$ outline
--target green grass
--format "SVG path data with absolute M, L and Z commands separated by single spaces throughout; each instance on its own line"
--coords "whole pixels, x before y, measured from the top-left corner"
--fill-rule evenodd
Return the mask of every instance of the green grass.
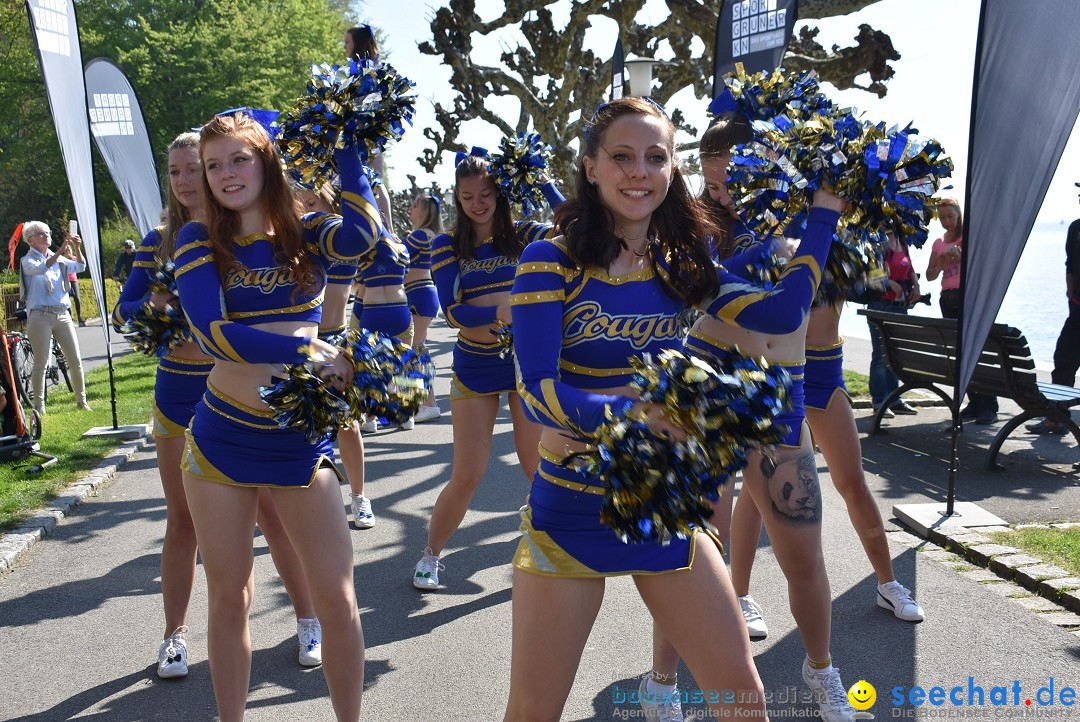
M 993 535 L 995 543 L 1016 547 L 1031 555 L 1070 571 L 1073 575 L 1080 576 L 1080 528 L 1075 527 L 1067 529 L 1045 528 L 1028 528 Z
M 49 388 L 47 409 L 40 444 L 42 451 L 58 457 L 59 461 L 38 474 L 27 474 L 26 469 L 40 460 L 32 457 L 20 461 L 0 463 L 0 531 L 10 530 L 107 455 L 117 444 L 116 439 L 82 439 L 81 435 L 91 427 L 112 425 L 107 365 L 87 373 L 88 400 L 94 411 L 76 411 L 73 396 L 63 384 Z M 150 417 L 157 360 L 137 353 L 114 360 L 117 395 L 117 414 L 119 423 L 147 423 Z
M 870 394 L 868 385 L 869 379 L 867 375 L 845 369 L 843 372 L 844 381 L 849 393 L 853 397 L 865 397 L 869 398 Z

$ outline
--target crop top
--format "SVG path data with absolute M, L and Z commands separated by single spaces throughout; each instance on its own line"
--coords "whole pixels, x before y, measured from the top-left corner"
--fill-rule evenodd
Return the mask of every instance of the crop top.
M 464 302 L 490 293 L 507 292 L 513 287 L 518 260 L 498 254 L 491 237 L 476 245 L 474 259 L 460 259 L 454 251 L 450 234 L 441 234 L 432 240 L 431 270 L 445 319 L 450 326 L 460 328 L 476 328 L 493 325 L 497 319 L 497 306 L 473 306 Z M 516 221 L 514 225 L 515 237 L 525 245 L 539 239 L 552 237 L 554 230 L 552 226 L 531 221 Z
M 150 287 L 159 265 L 157 258 L 157 252 L 162 239 L 160 229 L 152 229 L 142 240 L 135 256 L 130 273 L 110 319 L 114 330 L 120 333 L 128 320 L 144 305 L 151 293 Z
M 654 268 L 613 278 L 597 268 L 577 269 L 559 240 L 531 244 L 523 252 L 511 297 L 515 350 L 520 373 L 518 389 L 528 416 L 539 423 L 580 433 L 592 432 L 604 422 L 608 413 L 624 413 L 637 400 L 630 397 L 589 392 L 582 389 L 625 386 L 631 374 L 628 358 L 682 346 L 682 332 L 677 317 L 687 304 L 667 294 L 657 274 L 667 274 L 666 260 L 658 259 Z M 840 214 L 826 209 L 814 208 L 797 255 L 789 262 L 772 291 L 764 291 L 718 266 L 719 292 L 699 305 L 710 315 L 749 330 L 773 334 L 791 333 L 801 325 L 812 301 Z
M 397 286 L 402 285 L 409 265 L 410 256 L 407 247 L 391 235 L 385 233 L 377 242 L 373 250 L 366 255 L 359 265 L 362 282 L 366 288 Z
M 431 253 L 432 235 L 425 229 L 416 229 L 407 235 L 404 241 L 409 253 L 409 271 L 431 269 Z
M 249 327 L 270 321 L 292 320 L 320 322 L 324 287 L 315 293 L 299 290 L 295 274 L 281 267 L 275 260 L 272 240 L 262 233 L 235 239 L 232 247 L 239 265 L 227 272 L 224 285 L 220 281 L 205 225 L 191 221 L 179 233 L 175 256 L 177 284 L 183 307 L 196 340 L 206 353 L 218 359 L 244 363 L 297 363 L 307 359 L 312 337 L 295 337 Z M 317 212 L 303 215 L 303 233 L 306 250 L 321 265 L 325 278 L 335 261 L 356 263 L 370 251 L 383 229 L 371 189 L 355 151 L 337 151 L 334 156 L 343 182 L 341 216 Z

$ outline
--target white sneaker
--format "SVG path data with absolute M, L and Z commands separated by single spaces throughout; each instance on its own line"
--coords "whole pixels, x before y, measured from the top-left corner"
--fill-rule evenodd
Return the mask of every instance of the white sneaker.
M 851 722 L 854 711 L 848 700 L 847 690 L 842 683 L 838 669 L 831 665 L 827 668 L 819 670 L 810 667 L 808 658 L 804 658 L 802 669 L 803 679 L 810 688 L 818 705 L 820 718 L 825 722 Z
M 737 597 L 738 598 L 749 636 L 750 640 L 761 640 L 767 638 L 768 634 L 768 630 L 762 616 L 760 607 L 751 595 Z
M 399 425 L 399 428 L 403 430 L 413 430 L 415 421 L 413 416 L 411 417 L 403 422 L 403 423 Z
M 352 502 L 352 509 L 354 520 L 354 525 L 359 529 L 367 529 L 372 528 L 375 524 L 375 519 L 372 509 L 370 500 L 362 495 L 350 494 Z
M 877 590 L 877 606 L 891 610 L 898 619 L 911 622 L 921 622 L 925 619 L 923 610 L 912 597 L 910 591 L 894 580 L 883 584 L 879 584 Z
M 649 678 L 647 675 L 642 681 L 639 687 L 639 696 L 640 704 L 644 713 L 644 719 L 659 722 L 685 722 L 681 708 L 681 702 L 677 687 L 674 692 L 669 696 L 661 692 L 648 691 L 648 684 Z
M 412 585 L 418 589 L 425 590 L 434 590 L 438 588 L 439 584 L 438 572 L 445 569 L 438 556 L 431 553 L 431 548 L 426 548 L 424 557 L 417 563 Z
M 436 420 L 441 417 L 441 409 L 437 406 L 422 406 L 414 416 L 412 420 L 416 423 L 423 423 Z
M 185 624 L 173 631 L 171 636 L 164 640 L 159 647 L 157 673 L 159 677 L 167 679 L 183 677 L 188 674 L 186 641 L 183 635 L 187 633 L 188 628 Z
M 303 618 L 297 620 L 298 654 L 299 664 L 306 667 L 318 666 L 322 664 L 321 639 L 321 626 L 318 618 Z
M 378 431 L 378 421 L 375 419 L 368 419 L 363 422 L 360 426 L 360 430 L 364 433 L 374 433 Z

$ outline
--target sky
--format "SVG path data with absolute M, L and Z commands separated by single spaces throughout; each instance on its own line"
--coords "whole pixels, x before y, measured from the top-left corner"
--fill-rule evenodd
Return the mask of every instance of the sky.
M 882 0 L 853 15 L 814 22 L 820 29 L 818 40 L 823 46 L 850 45 L 861 22 L 888 33 L 902 59 L 892 62 L 896 75 L 887 82 L 888 92 L 884 99 L 860 90 L 839 91 L 826 84 L 823 88 L 834 101 L 858 108 L 866 119 L 901 125 L 911 122 L 925 135 L 938 139 L 955 162 L 953 188 L 941 193 L 963 199 L 979 0 Z M 432 101 L 449 102 L 453 95 L 449 82 L 450 72 L 439 57 L 420 54 L 416 45 L 430 38 L 430 20 L 436 8 L 448 4 L 429 0 L 370 1 L 359 9 L 362 18 L 385 34 L 388 60 L 405 76 L 417 81 L 418 102 L 415 125 L 387 156 L 391 187 L 408 187 L 407 174 L 414 174 L 421 186 L 435 179 L 445 188 L 452 183 L 452 157 L 446 156 L 434 175 L 428 174 L 415 160 L 430 143 L 420 129 L 435 125 Z M 1080 132 L 1074 129 L 1039 215 L 1038 222 L 1072 221 L 1078 214 L 1076 181 L 1080 181 Z M 611 54 L 617 31 L 614 21 L 596 17 L 586 36 L 586 45 L 602 56 Z M 496 148 L 499 131 L 481 120 L 465 122 L 460 138 L 467 144 Z M 694 125 L 702 127 L 709 98 L 696 98 L 688 88 L 675 96 L 668 109 L 681 108 Z M 504 45 L 515 45 L 515 33 L 509 31 L 486 43 L 474 37 L 475 59 L 482 64 L 496 64 Z M 499 16 L 503 7 L 501 0 L 476 0 L 477 13 L 486 20 Z M 663 0 L 648 0 L 638 19 L 655 21 L 667 14 Z M 517 119 L 517 102 L 495 100 L 491 106 L 510 120 Z M 559 0 L 551 4 L 556 22 L 568 15 L 569 0 Z

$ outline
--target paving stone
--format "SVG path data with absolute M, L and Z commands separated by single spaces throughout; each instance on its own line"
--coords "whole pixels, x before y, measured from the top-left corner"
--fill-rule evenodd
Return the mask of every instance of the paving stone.
M 1031 596 L 1029 597 L 1019 598 L 1012 600 L 1016 603 L 1030 610 L 1038 612 L 1061 612 L 1061 607 L 1053 602 L 1041 596 Z
M 1014 529 L 1018 530 L 1025 529 L 1037 528 L 1042 529 L 1050 528 L 1050 525 L 1041 523 L 1026 523 L 1024 524 L 1019 524 L 1015 525 Z
M 948 543 L 964 546 L 970 546 L 990 543 L 991 539 L 983 535 L 965 531 L 965 533 L 954 535 L 948 535 L 946 539 Z
M 992 525 L 993 526 L 977 527 L 978 533 L 985 534 L 990 534 L 1007 533 L 1014 530 L 1006 526 Z
M 1031 588 L 1037 588 L 1040 581 L 1044 579 L 1055 578 L 1065 578 L 1070 576 L 1070 572 L 1060 567 L 1046 563 L 1026 566 L 1016 569 L 1015 577 L 1018 581 Z
M 1041 559 L 1024 554 L 1006 554 L 1001 556 L 996 556 L 991 560 L 989 565 L 992 570 L 1002 575 L 1011 577 L 1014 571 L 1021 567 L 1024 567 L 1044 564 Z
M 1039 618 L 1046 620 L 1055 625 L 1066 627 L 1080 626 L 1080 615 L 1070 612 L 1058 612 L 1054 613 L 1039 614 Z
M 949 551 L 940 549 L 921 552 L 922 556 L 928 558 L 941 562 L 951 562 L 955 563 L 964 562 L 963 558 Z
M 1080 589 L 1080 578 L 1072 576 L 1042 580 L 1039 585 L 1040 592 L 1046 594 L 1051 597 L 1063 591 L 1067 590 Z
M 1013 554 L 1018 554 L 1020 550 L 1014 547 L 1007 546 L 996 544 L 979 544 L 966 547 L 966 554 L 976 562 L 984 565 L 988 565 L 992 557 Z
M 1080 522 L 1065 522 L 1061 523 L 1054 523 L 1050 525 L 1054 528 L 1061 529 L 1067 529 L 1080 527 Z
M 996 582 L 1000 580 L 998 576 L 989 570 L 981 568 L 976 568 L 970 571 L 965 571 L 960 573 L 961 576 L 976 582 Z
M 997 582 L 988 582 L 981 585 L 984 588 L 995 592 L 1004 597 L 1016 597 L 1031 594 L 1026 589 L 1010 582 L 1002 581 L 999 577 Z

